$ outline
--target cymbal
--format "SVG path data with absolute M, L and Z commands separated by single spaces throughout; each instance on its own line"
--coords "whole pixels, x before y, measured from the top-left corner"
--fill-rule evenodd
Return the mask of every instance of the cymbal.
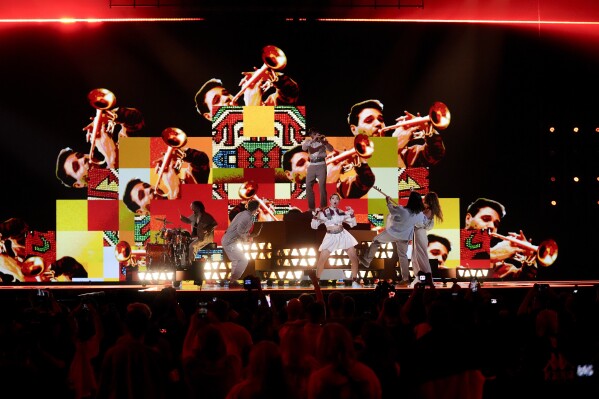
M 171 224 L 174 222 L 168 221 L 165 217 L 164 219 L 156 218 L 157 221 L 160 221 L 165 223 L 166 224 Z

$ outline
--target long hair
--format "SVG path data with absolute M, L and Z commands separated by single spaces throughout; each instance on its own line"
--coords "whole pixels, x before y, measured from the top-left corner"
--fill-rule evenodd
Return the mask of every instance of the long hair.
M 438 222 L 443 222 L 443 213 L 440 204 L 438 195 L 434 192 L 430 192 L 425 195 L 424 199 L 424 203 L 427 205 Z
M 411 191 L 409 196 L 408 201 L 405 207 L 407 209 L 412 213 L 418 213 L 423 211 L 424 209 L 424 203 L 421 196 L 418 192 L 414 191 Z

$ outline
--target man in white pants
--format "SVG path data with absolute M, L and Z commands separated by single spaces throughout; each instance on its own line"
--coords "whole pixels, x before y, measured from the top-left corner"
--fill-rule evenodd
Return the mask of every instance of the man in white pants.
M 413 237 L 414 226 L 417 224 L 427 227 L 433 222 L 423 214 L 424 206 L 423 201 L 420 195 L 415 191 L 411 191 L 406 207 L 394 204 L 391 198 L 387 196 L 387 205 L 392 218 L 390 219 L 391 225 L 387 225 L 384 231 L 377 235 L 373 240 L 365 256 L 360 257 L 360 262 L 363 266 L 368 267 L 373 259 L 381 243 L 395 242 L 397 247 L 398 257 L 401 274 L 401 280 L 398 285 L 401 286 L 408 286 L 410 282 L 409 269 L 409 261 L 407 255 L 407 251 L 409 242 Z
M 222 246 L 227 256 L 231 262 L 231 270 L 229 282 L 229 288 L 235 288 L 240 286 L 238 280 L 244 272 L 248 264 L 248 260 L 245 255 L 242 249 L 238 247 L 238 243 L 243 243 L 258 235 L 260 231 L 250 234 L 250 232 L 254 224 L 254 216 L 259 212 L 259 202 L 255 200 L 250 200 L 247 205 L 247 209 L 237 214 L 231 222 L 222 239 Z

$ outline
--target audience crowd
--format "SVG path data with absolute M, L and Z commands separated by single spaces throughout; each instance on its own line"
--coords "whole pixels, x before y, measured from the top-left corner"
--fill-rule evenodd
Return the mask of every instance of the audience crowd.
M 61 300 L 50 292 L 32 289 L 28 298 L 0 301 L 0 376 L 4 390 L 20 398 L 102 399 L 106 398 L 249 399 L 443 398 L 572 397 L 598 397 L 599 323 L 599 292 L 596 286 L 575 291 L 539 284 L 505 296 L 483 286 L 474 292 L 457 284 L 440 289 L 428 284 L 418 284 L 411 290 L 397 290 L 392 286 L 380 281 L 368 295 L 339 290 L 322 291 L 313 275 L 314 291 L 294 297 L 292 292 L 279 293 L 258 288 L 242 292 L 232 301 L 201 292 L 199 300 L 169 287 L 151 296 L 98 292 L 79 295 L 76 299 Z

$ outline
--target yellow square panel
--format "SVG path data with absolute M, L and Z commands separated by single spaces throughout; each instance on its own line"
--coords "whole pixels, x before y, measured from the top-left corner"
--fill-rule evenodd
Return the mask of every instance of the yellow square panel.
M 87 200 L 56 200 L 56 231 L 88 231 L 88 209 Z
M 460 213 L 460 198 L 439 198 L 440 204 L 443 212 L 444 220 L 442 223 L 435 223 L 435 228 L 446 229 L 460 229 L 461 224 Z
M 393 167 L 397 170 L 398 165 L 397 138 L 393 137 L 370 137 L 370 139 L 373 143 L 374 147 L 374 152 L 368 162 L 371 167 Z
M 103 232 L 95 231 L 57 231 L 56 238 L 56 255 L 58 259 L 64 256 L 68 256 L 72 257 L 82 264 L 88 273 L 88 278 L 102 278 L 104 274 L 104 257 Z
M 274 116 L 275 106 L 243 106 L 243 135 L 246 137 L 265 137 L 274 136 Z
M 150 154 L 150 137 L 121 137 L 119 140 L 119 168 L 147 168 L 151 165 Z
M 135 215 L 132 211 L 128 209 L 124 202 L 121 199 L 119 202 L 119 231 L 129 231 L 133 232 L 135 223 Z

